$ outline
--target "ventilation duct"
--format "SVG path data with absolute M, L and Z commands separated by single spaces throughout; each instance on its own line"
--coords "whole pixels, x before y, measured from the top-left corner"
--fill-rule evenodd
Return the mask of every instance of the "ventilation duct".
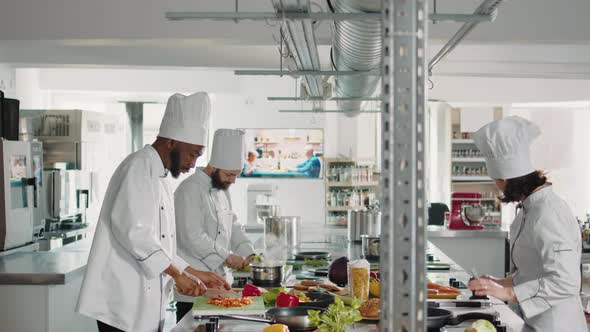
M 345 20 L 335 22 L 335 33 L 331 56 L 334 69 L 340 71 L 368 71 L 379 70 L 382 57 L 382 49 L 381 20 L 375 20 Z M 340 97 L 367 97 L 373 95 L 379 83 L 379 76 L 369 75 L 357 75 L 353 76 L 335 76 L 335 96 Z M 381 13 L 381 0 L 331 0 L 331 10 L 336 13 Z M 360 114 L 361 105 L 362 101 L 337 101 L 338 108 L 344 110 L 355 112 L 345 112 L 346 115 L 353 116 Z
M 305 19 L 303 20 L 286 20 L 285 28 L 286 30 L 286 43 L 292 54 L 293 59 L 298 69 L 306 71 L 318 71 L 321 69 L 319 55 L 315 38 L 314 29 L 311 19 Z M 277 13 L 311 13 L 311 8 L 309 0 L 273 0 L 272 3 Z M 311 97 L 322 97 L 324 90 L 321 77 L 316 75 L 302 76 L 305 83 L 307 95 Z M 322 109 L 324 103 L 320 102 L 313 102 L 313 109 Z

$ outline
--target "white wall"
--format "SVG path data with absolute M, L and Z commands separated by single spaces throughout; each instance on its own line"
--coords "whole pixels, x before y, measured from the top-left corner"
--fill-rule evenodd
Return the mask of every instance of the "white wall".
M 552 108 L 529 108 L 519 109 L 515 108 L 505 111 L 505 116 L 512 115 L 519 115 L 537 124 L 541 128 L 542 134 L 533 144 L 531 149 L 533 165 L 537 168 L 548 172 L 549 179 L 554 185 L 555 192 L 563 198 L 573 210 L 574 215 L 584 218 L 586 213 L 590 212 L 590 164 L 590 147 L 588 143 L 588 125 L 590 121 L 590 111 L 588 107 L 580 108 L 554 107 Z
M 297 113 L 279 113 L 277 109 L 291 109 L 304 108 L 308 106 L 292 103 L 280 104 L 268 102 L 266 98 L 270 96 L 291 96 L 295 94 L 293 78 L 236 76 L 229 70 L 184 69 L 180 70 L 165 69 L 159 70 L 129 69 L 88 69 L 44 68 L 42 69 L 19 69 L 22 78 L 21 93 L 22 100 L 34 100 L 30 107 L 55 108 L 79 108 L 107 112 L 125 112 L 125 107 L 120 101 L 130 100 L 137 101 L 154 101 L 158 104 L 145 105 L 144 119 L 148 130 L 153 134 L 158 130 L 154 123 L 159 122 L 167 97 L 174 92 L 187 93 L 198 91 L 209 91 L 212 102 L 212 107 L 210 123 L 210 141 L 216 128 L 324 128 L 324 135 L 326 156 L 333 156 L 337 150 L 337 115 L 331 115 L 331 121 L 327 121 L 325 114 Z M 279 195 L 281 199 L 281 209 L 284 215 L 301 215 L 303 223 L 323 223 L 325 219 L 325 188 L 323 180 L 297 179 L 273 179 L 278 186 Z M 248 184 L 269 181 L 253 179 L 239 179 L 231 189 L 234 208 L 244 223 L 246 220 L 246 193 Z M 177 186 L 185 176 L 173 182 L 173 187 Z M 205 162 L 205 157 L 198 164 Z
M 276 78 L 240 77 L 238 79 L 242 93 L 238 94 L 214 93 L 212 97 L 211 135 L 216 128 L 228 127 L 233 128 L 325 128 L 326 120 L 323 115 L 286 113 L 279 113 L 277 105 L 267 102 L 265 97 L 272 96 L 284 96 L 292 94 L 292 81 Z M 325 188 L 323 180 L 303 179 L 245 179 L 239 178 L 230 190 L 235 211 L 246 223 L 247 209 L 247 185 L 254 183 L 265 183 L 272 182 L 278 185 L 278 194 L 281 204 L 281 211 L 283 215 L 301 216 L 303 224 L 325 223 Z M 330 128 L 326 128 L 324 135 L 326 150 L 333 151 L 334 140 L 330 132 Z
M 348 117 L 344 115 L 338 115 L 338 134 L 337 153 L 352 159 L 362 161 L 368 161 L 375 162 L 378 157 L 376 150 L 378 146 L 376 138 L 378 128 L 377 121 L 380 121 L 377 113 L 367 113 L 352 117 Z
M 590 80 L 578 79 L 553 79 L 531 78 L 497 77 L 442 76 L 435 76 L 431 77 L 434 87 L 429 92 L 429 98 L 441 100 L 454 103 L 459 102 L 471 103 L 502 104 L 537 102 L 562 102 L 584 100 L 589 100 L 588 91 L 590 91 Z
M 5 97 L 10 98 L 15 98 L 16 82 L 16 71 L 11 65 L 0 63 L 0 89 L 5 93 Z
M 425 152 L 427 160 L 426 165 L 427 182 L 426 185 L 429 203 L 436 202 L 441 202 L 450 206 L 451 186 L 451 108 L 447 103 L 439 102 L 430 102 L 427 111 L 425 138 L 426 145 Z

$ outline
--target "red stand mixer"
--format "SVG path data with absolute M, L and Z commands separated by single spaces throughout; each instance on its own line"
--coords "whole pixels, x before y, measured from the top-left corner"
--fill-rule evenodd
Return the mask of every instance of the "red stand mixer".
M 479 193 L 465 193 L 457 192 L 451 194 L 451 208 L 449 214 L 448 228 L 456 230 L 481 230 L 485 228 L 481 224 L 486 216 L 485 208 L 481 204 L 482 195 Z

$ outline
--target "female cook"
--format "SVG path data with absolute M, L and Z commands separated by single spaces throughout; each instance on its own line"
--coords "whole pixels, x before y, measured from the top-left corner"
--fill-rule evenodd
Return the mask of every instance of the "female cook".
M 497 278 L 486 276 L 469 281 L 469 288 L 479 295 L 489 295 L 510 303 L 517 303 L 525 323 L 525 331 L 540 331 L 545 332 L 563 330 L 579 332 L 588 332 L 579 293 L 581 279 L 580 270 L 581 248 L 581 237 L 578 224 L 567 204 L 553 192 L 552 184 L 548 182 L 543 172 L 534 169 L 530 160 L 530 143 L 541 134 L 536 125 L 520 117 L 513 116 L 489 123 L 474 134 L 475 143 L 485 157 L 489 175 L 502 193 L 502 203 L 519 202 L 519 210 L 510 230 L 511 274 L 505 278 Z

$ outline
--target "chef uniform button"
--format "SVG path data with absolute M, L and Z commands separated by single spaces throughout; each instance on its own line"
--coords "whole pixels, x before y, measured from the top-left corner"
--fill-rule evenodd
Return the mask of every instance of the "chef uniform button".
M 162 235 L 162 238 L 165 238 L 165 235 Z
M 161 210 L 164 210 L 164 207 L 162 205 Z

